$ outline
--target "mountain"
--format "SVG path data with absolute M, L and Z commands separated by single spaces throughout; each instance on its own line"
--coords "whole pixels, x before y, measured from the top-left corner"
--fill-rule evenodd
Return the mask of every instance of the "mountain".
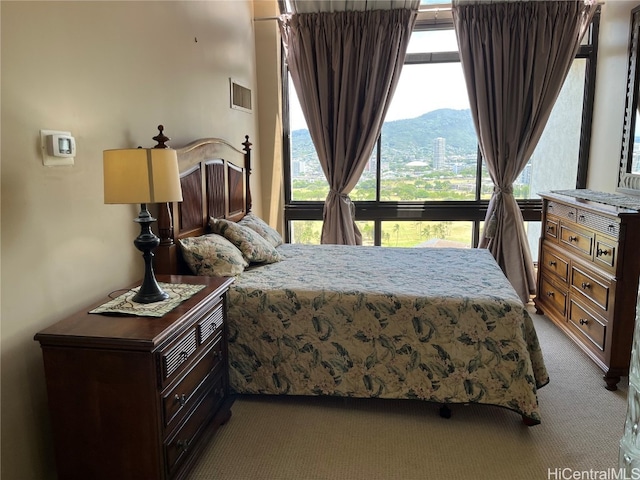
M 415 118 L 399 120 L 385 123 L 382 130 L 383 152 L 385 151 L 385 145 L 396 151 L 401 151 L 413 145 L 420 150 L 429 154 L 433 152 L 435 138 L 445 138 L 447 156 L 460 155 L 475 155 L 477 151 L 477 138 L 473 124 L 470 110 L 439 109 L 427 113 Z
M 382 150 L 384 155 L 394 152 L 394 157 L 398 155 L 409 161 L 419 159 L 432 158 L 435 139 L 441 137 L 445 139 L 447 157 L 458 156 L 477 155 L 477 139 L 471 115 L 470 110 L 439 109 L 424 114 L 415 118 L 385 122 L 382 131 Z M 303 158 L 315 152 L 307 129 L 292 131 L 292 141 L 293 147 L 292 158 Z

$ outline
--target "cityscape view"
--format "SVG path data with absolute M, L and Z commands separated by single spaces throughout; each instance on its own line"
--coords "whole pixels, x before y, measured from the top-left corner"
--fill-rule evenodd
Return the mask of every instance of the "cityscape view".
M 381 135 L 381 201 L 475 200 L 476 190 L 478 145 L 470 110 L 438 109 L 414 118 L 385 122 Z M 292 132 L 292 161 L 291 166 L 292 188 L 292 198 L 297 201 L 324 201 L 328 192 L 328 186 L 308 131 L 304 128 Z M 353 200 L 375 200 L 376 155 L 374 151 L 356 187 L 350 195 Z M 514 185 L 514 191 L 518 198 L 529 198 L 532 165 L 528 164 Z M 488 172 L 483 168 L 481 198 L 489 198 L 493 188 Z

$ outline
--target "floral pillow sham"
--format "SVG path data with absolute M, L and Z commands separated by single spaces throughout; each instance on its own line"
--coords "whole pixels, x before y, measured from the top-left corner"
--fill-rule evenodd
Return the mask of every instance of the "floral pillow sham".
M 183 257 L 185 261 L 195 275 L 210 276 L 236 276 L 243 272 L 248 265 L 241 251 L 228 240 L 221 235 L 213 234 L 208 234 L 197 237 L 191 237 L 178 240 L 180 245 Z
M 283 240 L 278 231 L 273 228 L 260 218 L 252 213 L 248 213 L 237 223 L 240 225 L 245 226 L 253 230 L 269 242 L 272 246 L 276 247 L 282 244 Z
M 279 252 L 265 239 L 252 229 L 234 222 L 223 219 L 217 219 L 211 218 L 209 224 L 212 232 L 223 236 L 239 249 L 246 260 L 250 263 L 274 263 L 280 261 L 282 258 Z

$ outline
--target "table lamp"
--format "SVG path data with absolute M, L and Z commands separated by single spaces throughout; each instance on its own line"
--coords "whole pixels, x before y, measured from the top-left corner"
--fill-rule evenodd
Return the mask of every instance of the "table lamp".
M 138 303 L 151 303 L 166 300 L 170 296 L 161 289 L 155 278 L 153 267 L 153 251 L 161 241 L 152 231 L 150 226 L 155 220 L 147 209 L 147 204 L 182 201 L 182 195 L 176 151 L 164 144 L 170 139 L 163 134 L 164 128 L 161 124 L 158 128 L 160 134 L 152 138 L 158 142 L 154 148 L 121 149 L 105 150 L 103 154 L 104 186 L 104 204 L 141 204 L 139 216 L 133 220 L 141 225 L 141 233 L 134 241 L 134 245 L 142 252 L 145 264 L 144 280 L 133 300 Z

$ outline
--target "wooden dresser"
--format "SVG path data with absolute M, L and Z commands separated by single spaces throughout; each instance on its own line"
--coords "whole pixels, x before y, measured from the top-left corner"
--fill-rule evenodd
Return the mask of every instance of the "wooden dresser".
M 159 282 L 202 284 L 206 287 L 160 318 L 129 316 L 88 314 L 91 309 L 105 303 L 106 299 L 38 333 L 34 338 L 41 343 L 59 479 L 136 479 L 171 479 L 184 478 L 210 435 L 230 417 L 231 398 L 228 394 L 228 377 L 226 335 L 226 293 L 233 279 L 220 278 L 158 275 Z
M 542 193 L 543 205 L 537 289 L 537 296 L 534 301 L 538 312 L 544 313 L 589 355 L 603 371 L 607 389 L 616 390 L 620 377 L 628 374 L 635 319 L 635 309 L 640 271 L 640 211 L 601 202 L 609 197 L 606 193 L 599 201 L 587 200 L 568 194 Z

